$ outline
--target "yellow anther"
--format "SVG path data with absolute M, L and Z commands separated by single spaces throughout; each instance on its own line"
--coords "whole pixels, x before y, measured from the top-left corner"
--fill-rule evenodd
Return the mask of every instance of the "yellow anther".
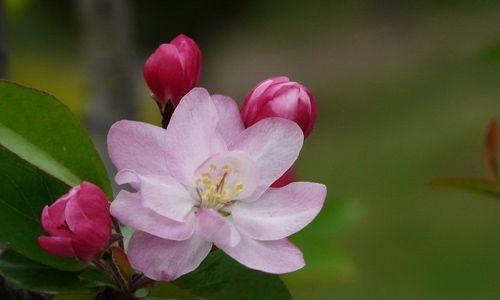
M 231 169 L 228 165 L 224 165 L 216 174 L 217 166 L 214 164 L 209 165 L 210 171 L 202 173 L 200 177 L 195 180 L 196 184 L 198 187 L 197 191 L 201 199 L 201 206 L 212 208 L 218 210 L 222 209 L 227 203 L 235 199 L 240 194 L 244 187 L 243 183 L 237 183 L 233 185 L 228 185 L 228 181 L 231 173 Z

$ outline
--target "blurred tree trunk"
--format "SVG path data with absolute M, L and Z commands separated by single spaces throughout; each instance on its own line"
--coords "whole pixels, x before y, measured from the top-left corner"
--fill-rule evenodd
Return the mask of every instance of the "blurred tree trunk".
M 118 120 L 135 118 L 137 108 L 135 79 L 137 75 L 134 66 L 134 58 L 132 38 L 131 8 L 129 0 L 76 0 L 78 12 L 80 16 L 83 32 L 84 52 L 87 57 L 90 89 L 90 100 L 87 121 L 88 127 L 96 145 L 106 163 L 109 171 L 110 165 L 106 149 L 106 135 L 111 125 Z
M 4 300 L 49 300 L 53 298 L 51 296 L 30 292 L 22 289 L 9 282 L 2 276 L 0 276 L 0 299 Z M 9 66 L 8 61 L 8 46 L 6 34 L 6 19 L 5 2 L 4 0 L 0 0 L 0 79 L 9 79 L 9 74 L 8 70 Z M 5 246 L 0 242 L 0 253 L 2 253 L 5 248 Z
M 4 0 L 0 0 L 0 78 L 2 79 L 6 79 L 9 77 L 8 74 L 8 51 L 6 35 L 5 24 L 6 13 L 5 10 L 5 2 Z

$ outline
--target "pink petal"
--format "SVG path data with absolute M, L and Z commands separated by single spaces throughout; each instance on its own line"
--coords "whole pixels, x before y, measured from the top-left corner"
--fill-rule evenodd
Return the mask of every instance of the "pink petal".
M 149 177 L 140 176 L 141 183 L 139 192 L 141 197 L 142 205 L 146 208 L 148 208 L 160 215 L 179 222 L 184 222 L 188 216 L 192 213 L 193 207 L 197 204 L 193 198 L 188 192 L 185 187 L 174 180 L 173 178 L 165 176 L 147 176 Z
M 155 280 L 171 281 L 179 277 L 196 269 L 211 250 L 212 243 L 207 242 L 195 234 L 190 239 L 183 241 L 176 241 L 159 238 L 137 230 L 133 235 L 130 241 L 128 249 L 128 254 L 131 265 L 136 269 L 142 272 L 148 277 Z
M 196 202 L 184 186 L 178 183 L 171 176 L 141 176 L 132 170 L 124 169 L 119 172 L 115 177 L 116 183 L 121 184 L 128 183 L 137 190 L 141 196 L 142 205 L 146 208 L 150 209 L 160 215 L 182 223 L 191 211 Z
M 77 186 L 72 188 L 69 192 L 62 196 L 51 205 L 47 209 L 46 213 L 46 217 L 51 220 L 54 225 L 57 226 L 64 225 L 65 219 L 65 211 L 68 200 L 72 198 L 79 190 L 79 186 Z
M 261 240 L 275 240 L 282 239 L 302 229 L 314 219 L 321 209 L 326 196 L 326 187 L 320 184 L 305 182 L 294 182 L 282 188 L 273 188 L 269 189 L 256 201 L 250 203 L 240 202 L 236 203 L 232 209 L 232 215 L 233 221 L 238 230 L 254 239 Z
M 229 146 L 229 150 L 237 150 L 246 151 L 253 159 L 259 168 L 260 174 L 260 180 L 258 189 L 255 193 L 253 198 L 256 199 L 275 181 L 280 177 L 291 167 L 298 156 L 303 143 L 303 133 L 296 123 L 282 118 L 267 118 L 244 130 Z
M 115 123 L 111 128 L 108 134 L 108 151 L 111 159 L 118 170 L 127 169 L 131 169 L 142 175 L 161 174 L 169 174 L 165 157 L 166 139 L 166 131 L 160 127 L 141 122 L 123 120 Z
M 197 211 L 196 217 L 198 232 L 205 240 L 219 244 L 230 246 L 234 246 L 239 243 L 240 239 L 240 235 L 231 223 L 227 221 L 227 219 L 211 209 L 202 208 Z
M 187 81 L 187 85 L 191 88 L 195 86 L 198 82 L 200 78 L 201 72 L 201 61 L 202 57 L 201 52 L 196 43 L 190 38 L 185 35 L 181 34 L 174 39 L 169 43 L 175 46 L 178 50 L 180 58 L 180 61 L 183 67 L 185 77 Z
M 211 156 L 216 153 L 226 150 L 226 146 L 220 135 L 216 134 L 216 128 L 219 121 L 216 108 L 212 101 L 210 96 L 206 90 L 202 88 L 195 88 L 183 97 L 180 103 L 175 110 L 167 129 L 165 150 L 168 166 L 172 175 L 179 181 L 184 184 L 192 186 L 194 183 L 194 172 L 198 166 Z
M 97 254 L 101 253 L 106 247 L 108 241 L 92 239 L 90 238 L 86 238 L 82 236 L 78 236 L 78 237 L 71 240 L 71 243 L 77 257 L 81 260 L 85 261 L 90 260 Z
M 70 237 L 71 233 L 67 227 L 64 223 L 64 220 L 63 222 L 58 224 L 54 223 L 49 213 L 49 206 L 45 206 L 42 212 L 41 218 L 41 222 L 43 229 L 51 235 L 62 236 Z M 63 215 L 64 217 L 64 213 L 63 211 Z
M 241 109 L 241 115 L 245 117 L 244 121 L 246 126 L 250 124 L 254 124 L 262 106 L 261 100 L 267 101 L 269 97 L 272 97 L 268 90 L 272 85 L 274 86 L 289 81 L 288 77 L 282 76 L 271 78 L 263 81 L 257 84 L 251 92 L 247 95 L 245 100 Z M 265 92 L 266 96 L 263 96 Z
M 83 182 L 79 187 L 78 193 L 68 201 L 65 211 L 66 221 L 71 231 L 81 238 L 86 238 L 90 241 L 93 241 L 99 245 L 106 242 L 109 238 L 111 233 L 111 222 L 109 214 L 109 203 L 104 193 L 99 187 L 87 182 Z
M 220 134 L 226 143 L 229 143 L 244 130 L 244 127 L 237 103 L 229 97 L 221 95 L 211 95 L 212 99 L 216 107 L 219 118 L 219 122 L 217 126 L 217 130 Z
M 127 226 L 137 229 L 162 238 L 176 240 L 185 240 L 191 237 L 194 231 L 195 225 L 194 218 L 194 214 L 191 214 L 184 223 L 174 221 L 158 214 L 152 210 L 144 207 L 141 202 L 140 196 L 136 192 L 135 194 L 122 190 L 119 193 L 111 205 L 111 214 L 115 217 L 122 223 Z
M 148 59 L 144 66 L 144 78 L 148 86 L 160 102 L 164 102 L 171 100 L 177 101 L 188 89 L 182 66 L 180 60 L 179 52 L 175 46 L 170 44 L 161 44 L 158 48 Z
M 61 256 L 74 256 L 76 255 L 73 248 L 71 244 L 71 239 L 64 237 L 52 237 L 42 236 L 38 238 L 38 242 L 41 248 L 50 253 L 54 255 Z
M 217 244 L 215 245 L 221 249 L 236 260 L 247 267 L 269 273 L 280 274 L 295 271 L 303 267 L 305 264 L 301 251 L 294 245 L 286 239 L 284 239 L 273 241 L 257 241 L 243 235 L 241 235 L 241 242 L 234 247 L 229 247 Z
M 97 227 L 102 224 L 103 226 L 107 224 L 109 219 L 109 203 L 105 194 L 99 187 L 87 182 L 80 183 L 80 188 L 77 194 L 73 198 L 68 201 L 65 211 L 66 220 L 71 230 L 73 230 L 75 225 L 81 222 L 89 222 L 95 223 Z
M 140 180 L 139 176 L 135 171 L 128 169 L 121 169 L 115 176 L 115 182 L 119 185 L 129 184 L 131 186 L 135 189 L 138 190 L 140 187 Z

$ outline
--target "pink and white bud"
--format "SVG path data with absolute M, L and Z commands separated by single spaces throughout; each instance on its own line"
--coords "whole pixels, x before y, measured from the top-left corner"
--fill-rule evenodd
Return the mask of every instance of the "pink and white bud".
M 38 238 L 38 243 L 45 251 L 58 256 L 72 256 L 84 261 L 92 259 L 93 256 L 105 250 L 109 242 L 111 234 L 111 219 L 109 211 L 110 205 L 104 193 L 100 188 L 89 182 L 84 182 L 79 185 L 74 187 L 50 206 L 45 206 L 42 212 L 41 219 L 42 227 L 51 236 L 42 236 Z
M 268 79 L 259 83 L 247 96 L 242 107 L 241 114 L 246 128 L 263 119 L 271 117 L 281 117 L 296 122 L 302 130 L 306 138 L 313 129 L 316 119 L 317 111 L 317 107 L 312 94 L 306 87 L 299 83 L 290 81 L 288 77 L 281 76 Z
M 170 101 L 176 106 L 184 95 L 197 85 L 200 79 L 201 73 L 201 68 L 202 54 L 196 43 L 186 35 L 180 34 L 169 43 L 162 44 L 157 49 L 147 60 L 144 66 L 144 79 L 158 102 L 163 103 Z

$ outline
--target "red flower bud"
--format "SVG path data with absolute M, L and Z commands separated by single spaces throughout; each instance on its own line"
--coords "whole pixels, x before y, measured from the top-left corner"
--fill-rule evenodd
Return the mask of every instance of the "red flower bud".
M 248 127 L 265 118 L 272 117 L 281 117 L 296 122 L 303 131 L 306 138 L 309 135 L 315 123 L 317 112 L 317 106 L 310 91 L 306 87 L 299 83 L 290 81 L 287 77 L 274 77 L 261 82 L 248 94 L 242 107 L 241 113 L 245 126 Z
M 144 79 L 158 102 L 165 103 L 170 100 L 176 106 L 182 97 L 194 87 L 198 84 L 201 73 L 201 62 L 202 58 L 201 51 L 193 40 L 182 34 L 181 34 L 168 43 L 160 45 L 157 49 L 147 60 L 144 66 Z
M 41 217 L 42 226 L 51 236 L 42 236 L 38 238 L 38 243 L 45 251 L 58 256 L 74 256 L 81 260 L 90 260 L 96 254 L 103 251 L 109 243 L 111 232 L 111 220 L 109 210 L 109 203 L 104 193 L 99 187 L 87 182 L 84 182 L 79 185 L 74 187 L 66 194 L 61 197 L 53 204 L 44 208 Z
M 297 180 L 296 173 L 294 167 L 292 167 L 289 169 L 279 178 L 271 185 L 271 187 L 276 188 L 284 187 L 285 186 Z

